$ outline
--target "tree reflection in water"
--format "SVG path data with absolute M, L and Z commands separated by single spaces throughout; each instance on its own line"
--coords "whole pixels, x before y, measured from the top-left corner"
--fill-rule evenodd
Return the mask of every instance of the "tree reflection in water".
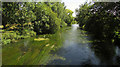
M 92 39 L 93 43 L 92 41 L 92 46 L 91 47 L 93 51 L 94 51 L 96 56 L 100 59 L 100 64 L 105 65 L 109 65 L 120 64 L 120 50 L 118 46 L 119 45 L 114 43 L 113 44 L 112 39 L 107 38 L 103 38 L 101 37 L 100 39 L 100 36 L 96 37 L 95 35 Z

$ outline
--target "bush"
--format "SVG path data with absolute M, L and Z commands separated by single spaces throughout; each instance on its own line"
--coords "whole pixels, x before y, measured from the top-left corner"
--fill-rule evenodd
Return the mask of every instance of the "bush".
M 17 35 L 19 34 L 13 31 L 7 31 L 3 33 L 2 34 L 2 38 L 1 36 L 2 42 L 1 40 L 2 44 L 8 44 L 12 42 L 16 42 L 16 40 L 27 38 L 33 36 L 35 36 L 37 34 L 33 31 L 24 31 L 24 35 Z

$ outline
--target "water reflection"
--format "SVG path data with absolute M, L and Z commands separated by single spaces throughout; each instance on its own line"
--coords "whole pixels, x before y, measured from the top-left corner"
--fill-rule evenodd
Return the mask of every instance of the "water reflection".
M 78 24 L 73 24 L 72 26 L 72 30 L 76 30 L 79 26 Z
M 99 59 L 95 56 L 93 50 L 92 52 L 89 45 L 90 44 L 86 42 L 88 42 L 88 38 L 87 38 L 85 33 L 87 33 L 78 29 L 78 25 L 72 25 L 72 28 L 63 33 L 62 37 L 64 37 L 63 47 L 59 49 L 59 50 L 55 52 L 56 54 L 65 58 L 67 60 L 55 60 L 49 63 L 51 65 L 85 65 L 89 64 L 87 65 L 95 64 L 95 65 L 99 64 Z
M 117 45 L 116 48 L 116 54 L 114 58 L 114 64 L 120 65 L 120 49 Z
M 62 29 L 55 34 L 53 35 L 41 35 L 40 37 L 44 37 L 44 36 L 48 38 L 49 38 L 49 40 L 43 41 L 34 41 L 34 37 L 22 40 L 16 43 L 12 43 L 5 46 L 3 46 L 2 53 L 3 53 L 2 58 L 3 63 L 1 64 L 8 65 L 103 65 L 120 64 L 120 49 L 117 45 L 119 44 L 114 44 L 111 39 L 106 39 L 99 36 L 100 37 L 96 37 L 84 31 L 79 29 L 79 25 L 75 25 L 77 24 L 73 25 L 71 26 L 73 27 L 67 27 L 63 29 Z M 39 38 L 39 37 L 38 35 L 37 38 Z
M 109 64 L 109 65 L 113 64 L 113 58 L 115 55 L 115 47 L 112 43 L 108 41 L 109 42 L 93 42 L 92 45 L 92 49 L 94 50 L 95 54 L 100 60 L 100 64 L 106 64 L 104 65 Z
M 99 35 L 99 39 L 97 36 L 96 38 L 96 34 L 94 37 L 93 35 L 91 40 L 93 41 L 91 44 L 91 48 L 95 53 L 95 54 L 100 60 L 100 65 L 115 65 L 120 63 L 120 60 L 119 62 L 120 58 L 120 51 L 117 45 L 118 44 L 113 43 L 112 40 L 112 39 L 101 37 Z
M 49 37 L 49 40 L 45 41 L 34 41 L 34 39 L 35 37 L 30 38 L 22 40 L 20 40 L 20 41 L 16 43 L 12 43 L 5 46 L 4 47 L 2 50 L 3 52 L 1 53 L 3 53 L 2 57 L 3 55 L 2 64 L 5 65 L 45 65 L 49 62 L 55 59 L 59 59 L 64 60 L 64 58 L 56 55 L 50 54 L 51 50 L 54 50 L 60 47 L 60 45 L 61 44 L 57 43 L 59 39 L 59 42 L 61 42 L 60 40 L 60 36 L 59 35 L 61 34 L 56 34 L 54 35 Z M 58 35 L 59 37 L 57 37 Z M 50 39 L 51 38 L 53 39 Z M 58 45 L 55 45 L 56 44 Z M 56 47 L 53 47 L 54 46 Z

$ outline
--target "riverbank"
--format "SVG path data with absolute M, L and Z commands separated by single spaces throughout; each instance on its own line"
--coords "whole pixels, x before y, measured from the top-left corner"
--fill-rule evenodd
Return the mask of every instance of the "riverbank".
M 47 34 L 48 35 L 42 35 L 34 37 L 26 38 L 27 39 L 22 39 L 15 43 L 11 43 L 5 46 L 3 46 L 2 51 L 2 57 L 3 65 L 106 65 L 113 64 L 111 65 L 118 64 L 119 64 L 119 53 L 120 49 L 117 45 L 112 43 L 110 40 L 102 41 L 96 41 L 96 40 L 93 35 L 90 34 L 85 31 L 79 29 L 79 28 L 73 26 L 71 27 L 67 27 L 63 29 L 62 29 L 55 34 L 51 35 Z M 45 38 L 45 40 L 43 39 L 39 39 L 41 38 Z
M 65 59 L 59 56 L 55 55 L 54 55 L 49 52 L 54 51 L 55 51 L 59 49 L 61 47 L 62 43 L 61 33 L 60 32 L 62 31 L 58 31 L 58 32 L 55 33 L 57 34 L 48 34 L 31 37 L 19 40 L 18 42 L 11 43 L 7 45 L 2 47 L 3 56 L 2 54 L 3 61 L 2 59 L 3 63 L 1 64 L 8 65 L 31 65 L 31 64 L 33 65 L 44 64 L 44 65 L 48 63 L 50 61 L 56 59 Z M 42 37 L 42 41 L 41 39 Z M 7 61 L 8 60 L 10 61 Z
M 17 31 L 8 31 L 4 29 L 1 29 L 4 27 L 1 27 L 0 33 L 1 37 L 0 35 L 1 41 L 2 46 L 3 45 L 7 45 L 8 44 L 17 42 L 23 39 L 24 39 L 32 37 L 36 37 L 37 39 L 35 40 L 38 40 L 38 36 L 39 38 L 43 38 L 44 41 L 44 38 L 48 38 L 52 36 L 53 35 L 53 36 L 61 30 L 61 31 L 65 29 L 64 28 L 70 27 L 71 26 L 67 26 L 65 27 L 64 27 L 59 30 L 54 34 L 44 34 L 37 35 L 36 32 L 32 31 L 28 31 L 24 32 L 24 35 L 19 35 L 21 34 Z
M 36 36 L 36 33 L 34 31 L 30 31 L 23 35 L 20 35 L 19 32 L 15 31 L 6 31 L 3 29 L 4 30 L 0 30 L 1 32 L 0 31 L 1 37 L 0 36 L 2 45 L 7 45 L 7 44 L 16 42 L 22 39 L 28 38 L 31 37 Z

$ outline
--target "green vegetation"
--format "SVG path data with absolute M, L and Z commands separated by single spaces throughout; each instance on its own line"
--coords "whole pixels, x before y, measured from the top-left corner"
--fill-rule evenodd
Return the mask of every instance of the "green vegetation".
M 65 3 L 57 2 L 3 2 L 2 5 L 2 9 L 0 7 L 0 12 L 2 11 L 2 25 L 0 25 L 0 47 L 2 43 L 2 54 L 0 53 L 2 56 L 2 65 L 52 65 L 50 64 L 59 65 L 83 65 L 87 66 L 92 65 L 105 65 L 120 64 L 120 11 L 120 2 L 97 2 L 93 4 L 89 3 L 84 3 L 86 4 L 81 5 L 79 9 L 76 9 L 76 17 L 72 17 L 73 11 L 65 8 L 67 7 L 63 4 Z M 72 25 L 74 27 L 69 27 Z M 80 27 L 80 29 L 77 28 Z
M 34 36 L 37 34 L 37 35 L 46 34 L 53 34 L 57 32 L 57 30 L 58 30 L 63 27 L 68 26 L 69 26 L 73 23 L 75 23 L 74 21 L 74 17 L 72 17 L 72 14 L 73 12 L 65 7 L 64 3 L 58 2 L 21 2 L 23 3 L 19 2 L 3 2 L 2 5 L 2 22 L 3 22 L 2 24 L 3 28 L 2 28 L 4 32 L 2 32 L 3 37 L 2 38 L 2 44 L 7 44 L 11 42 L 15 42 L 17 40 L 29 37 Z
M 20 40 L 19 41 L 14 43 L 10 43 L 9 45 L 3 45 L 2 48 L 3 46 L 2 52 L 3 50 L 2 57 L 3 55 L 2 64 L 5 65 L 45 65 L 49 62 L 53 60 L 58 59 L 65 60 L 65 58 L 54 54 L 51 54 L 51 50 L 52 52 L 58 50 L 62 45 L 64 39 L 60 37 L 62 36 L 60 36 L 62 31 L 62 30 L 59 31 L 55 33 L 57 34 L 45 34 L 34 37 L 32 37 Z
M 92 3 L 87 4 L 89 3 L 85 3 L 84 5 L 81 5 L 79 9 L 76 9 L 77 15 L 76 19 L 78 22 L 81 28 L 85 30 L 94 34 L 97 39 L 102 40 L 108 40 L 108 39 L 114 42 L 117 42 L 115 41 L 119 42 L 120 40 L 120 9 L 119 11 L 120 7 L 120 2 L 115 2 L 117 3 L 111 2 L 103 2 L 101 3 L 97 2 L 91 5 L 90 4 Z
M 26 34 L 22 35 L 20 35 L 16 32 L 12 31 L 5 31 L 3 32 L 2 33 L 2 38 L 1 36 L 2 40 L 2 44 L 7 44 L 13 42 L 17 42 L 17 40 L 27 38 L 33 36 L 37 35 L 36 34 L 34 31 L 30 31 L 26 33 L 25 31 Z

